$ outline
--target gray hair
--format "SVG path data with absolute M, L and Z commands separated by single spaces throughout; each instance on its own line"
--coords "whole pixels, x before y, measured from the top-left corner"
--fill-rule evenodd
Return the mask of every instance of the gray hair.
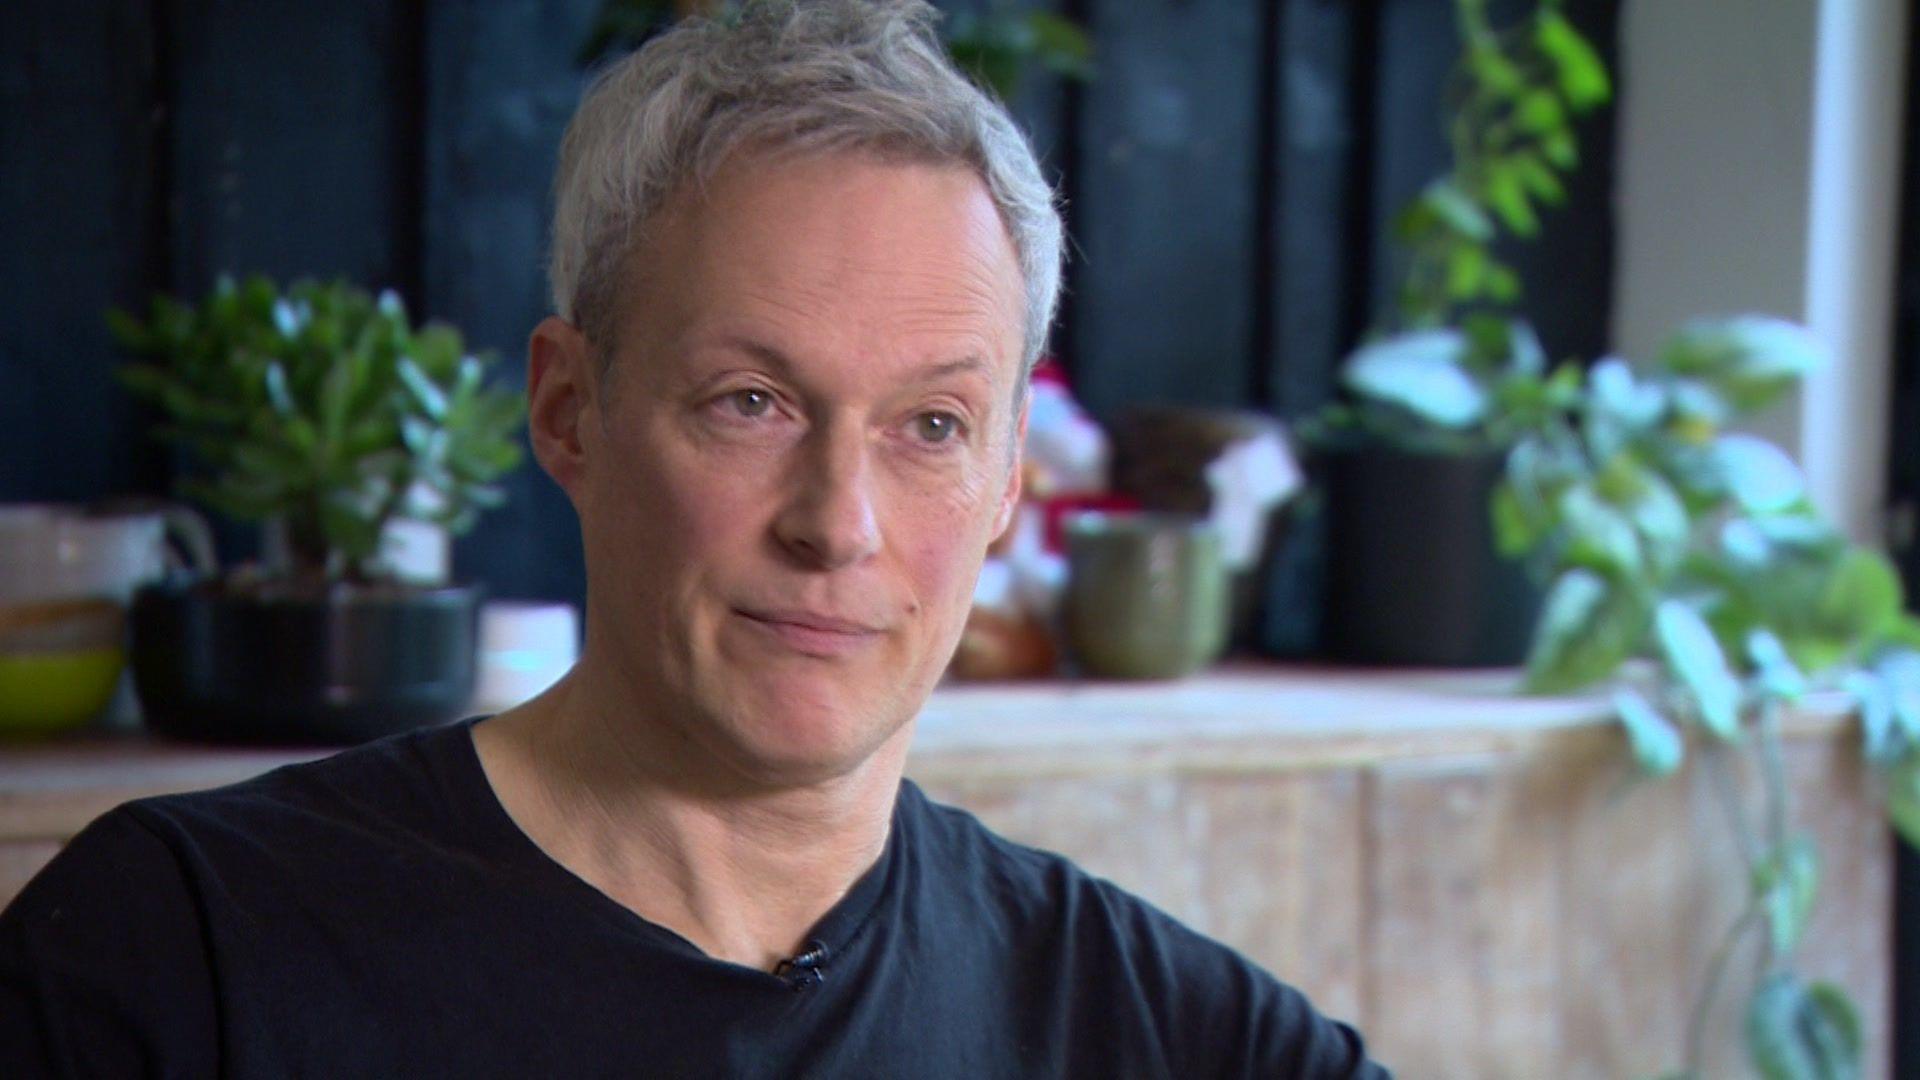
M 1045 343 L 1059 294 L 1064 232 L 1054 196 L 1025 138 L 1003 106 L 955 70 L 933 32 L 936 12 L 920 0 L 785 0 L 749 4 L 735 25 L 689 18 L 596 76 L 567 130 L 560 153 L 549 269 L 553 310 L 582 330 L 608 361 L 623 265 L 648 220 L 684 185 L 705 183 L 729 154 L 747 145 L 806 151 L 863 150 L 900 158 L 968 167 L 981 177 L 1004 222 L 1023 274 L 1025 291 L 1024 366 L 1030 371 Z

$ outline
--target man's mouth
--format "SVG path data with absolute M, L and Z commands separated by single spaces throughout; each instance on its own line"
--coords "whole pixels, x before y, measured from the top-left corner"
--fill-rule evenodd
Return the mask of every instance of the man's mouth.
M 740 609 L 736 611 L 756 630 L 791 650 L 812 656 L 827 657 L 842 656 L 861 650 L 879 640 L 883 629 L 861 621 L 825 613 L 803 610 L 752 610 Z

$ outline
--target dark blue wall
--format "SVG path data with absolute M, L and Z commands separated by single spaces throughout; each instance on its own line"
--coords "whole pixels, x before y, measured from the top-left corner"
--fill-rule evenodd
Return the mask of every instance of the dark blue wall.
M 552 154 L 584 80 L 571 62 L 599 0 L 250 0 L 28 0 L 10 6 L 0 52 L 0 501 L 164 492 L 173 466 L 143 439 L 144 415 L 110 381 L 115 356 L 100 319 L 107 305 L 140 306 L 154 289 L 198 295 L 218 272 L 335 275 L 399 289 L 416 312 L 460 325 L 472 343 L 517 360 L 545 306 L 541 265 Z M 1139 401 L 1258 406 L 1297 416 L 1328 398 L 1335 361 L 1357 336 L 1393 267 L 1379 223 L 1443 164 L 1438 83 L 1455 51 L 1449 0 L 1057 0 L 1094 33 L 1099 77 L 1086 87 L 1034 80 L 1015 105 L 1065 193 L 1074 248 L 1057 348 L 1087 402 L 1102 416 Z M 1611 119 L 1587 123 L 1585 166 L 1542 242 L 1520 253 L 1535 317 L 1555 354 L 1595 355 L 1604 348 L 1611 268 Z M 512 502 L 457 545 L 457 570 L 503 595 L 583 599 L 576 523 L 560 492 L 530 464 L 511 484 Z M 1611 56 L 1618 0 L 1568 0 L 1570 13 Z M 1310 536 L 1297 555 L 1294 639 L 1308 643 L 1314 555 Z M 226 530 L 229 551 L 244 551 L 247 532 Z

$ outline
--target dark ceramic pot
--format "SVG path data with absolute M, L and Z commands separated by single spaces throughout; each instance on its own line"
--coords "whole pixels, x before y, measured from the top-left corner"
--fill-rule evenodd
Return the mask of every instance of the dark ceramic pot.
M 147 725 L 159 733 L 182 739 L 228 743 L 348 745 L 455 719 L 469 706 L 475 687 L 479 587 L 336 586 L 323 596 L 260 595 L 205 584 L 153 586 L 136 594 L 130 613 L 132 673 Z
M 1326 571 L 1321 647 L 1329 658 L 1347 663 L 1432 667 L 1491 667 L 1515 665 L 1525 660 L 1541 596 L 1521 565 L 1498 555 L 1490 521 L 1490 497 L 1504 469 L 1504 454 L 1466 456 L 1410 453 L 1375 447 L 1329 450 L 1317 463 L 1327 493 Z

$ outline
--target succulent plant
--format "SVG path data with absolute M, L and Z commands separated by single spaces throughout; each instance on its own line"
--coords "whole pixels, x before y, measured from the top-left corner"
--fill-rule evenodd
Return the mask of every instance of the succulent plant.
M 383 529 L 396 518 L 433 522 L 458 535 L 470 528 L 481 510 L 502 505 L 505 495 L 494 483 L 523 458 L 516 434 L 526 410 L 522 394 L 487 385 L 493 358 L 468 354 L 458 330 L 440 323 L 413 326 L 399 297 L 389 290 L 376 296 L 350 282 L 299 281 L 282 291 L 269 279 L 255 275 L 240 283 L 224 276 L 198 306 L 157 295 L 144 322 L 121 310 L 107 315 L 116 339 L 148 361 L 125 365 L 118 373 L 125 388 L 158 406 L 165 416 L 155 435 L 190 452 L 194 464 L 177 485 L 181 494 L 241 520 L 283 522 L 290 562 L 284 574 L 302 581 L 376 581 L 390 576 L 380 557 Z

